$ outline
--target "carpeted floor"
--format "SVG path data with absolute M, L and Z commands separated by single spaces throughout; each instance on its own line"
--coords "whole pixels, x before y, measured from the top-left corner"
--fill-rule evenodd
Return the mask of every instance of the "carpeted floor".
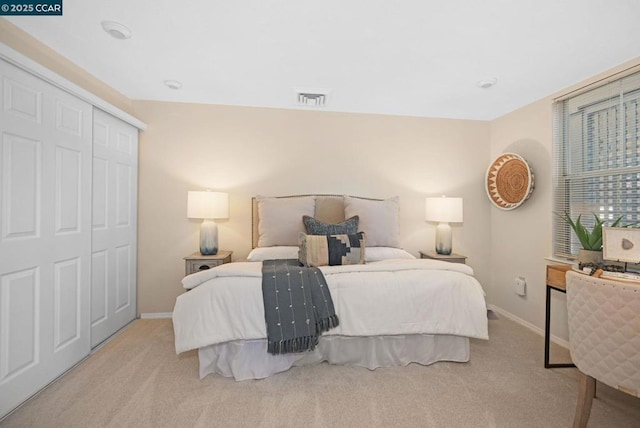
M 138 320 L 104 347 L 0 423 L 4 427 L 341 427 L 571 427 L 577 395 L 578 383 L 575 369 L 543 369 L 543 338 L 509 319 L 490 319 L 490 341 L 472 340 L 470 363 L 439 363 L 429 366 L 412 365 L 371 371 L 363 368 L 322 364 L 294 369 L 263 380 L 238 382 L 212 374 L 199 381 L 196 351 L 175 356 L 171 320 Z M 598 383 L 589 427 L 640 427 L 640 400 Z M 553 346 L 552 351 L 553 362 L 568 359 L 567 350 Z

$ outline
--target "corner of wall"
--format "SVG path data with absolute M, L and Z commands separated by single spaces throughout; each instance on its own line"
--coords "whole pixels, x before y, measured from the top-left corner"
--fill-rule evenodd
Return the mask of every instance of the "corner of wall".
M 108 85 L 44 44 L 4 18 L 0 17 L 0 42 L 8 46 L 79 86 L 129 114 L 134 114 L 131 100 Z

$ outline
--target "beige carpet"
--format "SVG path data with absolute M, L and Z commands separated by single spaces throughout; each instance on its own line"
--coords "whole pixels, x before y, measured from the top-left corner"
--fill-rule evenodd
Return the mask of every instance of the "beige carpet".
M 194 351 L 177 357 L 174 352 L 171 320 L 139 320 L 56 383 L 52 385 L 0 423 L 4 427 L 359 427 L 571 427 L 577 394 L 577 378 L 575 369 L 543 369 L 543 338 L 509 320 L 490 320 L 490 341 L 472 340 L 470 363 L 439 363 L 429 366 L 412 365 L 371 371 L 363 368 L 322 364 L 294 369 L 265 380 L 240 382 L 214 375 L 199 381 L 197 356 Z M 589 427 L 640 427 L 640 400 L 598 383 Z M 563 348 L 553 347 L 552 352 L 553 361 L 561 361 L 569 357 Z

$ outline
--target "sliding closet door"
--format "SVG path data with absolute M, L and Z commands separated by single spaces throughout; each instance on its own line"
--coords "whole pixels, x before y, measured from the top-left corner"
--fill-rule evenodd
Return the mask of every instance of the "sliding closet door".
M 87 104 L 20 69 L 0 59 L 0 400 L 0 416 L 5 414 L 90 353 L 89 321 L 91 266 L 91 229 L 92 107 Z
M 137 224 L 137 184 L 138 132 L 136 128 L 100 110 L 94 109 L 93 141 L 94 149 L 93 155 L 92 268 L 91 322 L 91 345 L 96 346 L 136 317 L 136 274 L 137 254 L 136 250 Z

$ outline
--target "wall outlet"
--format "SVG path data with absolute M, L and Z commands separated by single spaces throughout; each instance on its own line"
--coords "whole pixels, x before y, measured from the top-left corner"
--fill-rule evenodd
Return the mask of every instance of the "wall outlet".
M 526 281 L 524 277 L 520 276 L 515 279 L 514 287 L 514 291 L 517 295 L 524 296 L 526 295 Z

